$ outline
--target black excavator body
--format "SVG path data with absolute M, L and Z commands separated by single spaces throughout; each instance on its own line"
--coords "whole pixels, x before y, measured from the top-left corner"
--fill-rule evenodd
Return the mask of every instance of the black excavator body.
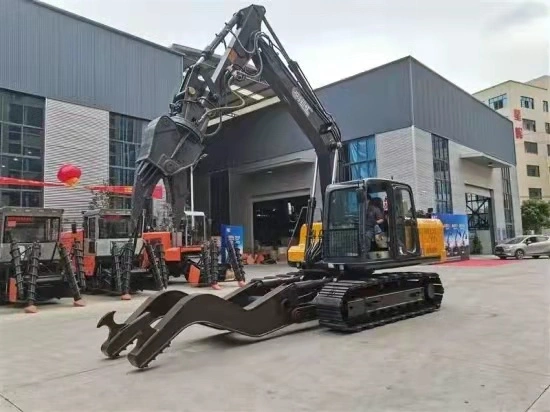
M 438 274 L 429 272 L 390 272 L 396 268 L 430 263 L 422 254 L 414 199 L 411 186 L 391 180 L 364 178 L 343 182 L 338 181 L 342 141 L 340 129 L 331 114 L 326 111 L 297 64 L 289 57 L 265 18 L 265 8 L 253 4 L 235 13 L 195 63 L 187 68 L 180 90 L 170 106 L 170 116 L 162 116 L 149 124 L 137 163 L 135 188 L 133 194 L 133 215 L 136 219 L 142 212 L 144 198 L 149 197 L 158 180 L 165 179 L 175 223 L 181 218 L 188 193 L 183 172 L 196 164 L 204 155 L 203 151 L 222 125 L 222 115 L 244 107 L 247 103 L 234 90 L 244 80 L 267 84 L 281 101 L 311 144 L 317 156 L 307 216 L 308 235 L 305 244 L 304 262 L 300 271 L 250 281 L 248 285 L 224 297 L 208 294 L 189 294 L 173 290 L 160 292 L 148 299 L 122 325 L 114 322 L 114 312 L 107 313 L 97 325 L 109 327 L 109 334 L 101 349 L 106 356 L 116 357 L 131 344 L 136 343 L 128 355 L 129 363 L 138 368 L 147 367 L 188 326 L 199 324 L 252 337 L 261 337 L 293 324 L 316 320 L 325 328 L 343 332 L 354 332 L 439 310 L 445 290 Z M 312 238 L 317 183 L 323 200 L 321 237 Z M 233 35 L 212 73 L 208 69 L 213 52 L 229 34 Z M 228 105 L 229 97 L 243 104 Z M 209 121 L 218 118 L 218 123 L 209 129 Z M 261 30 L 262 22 L 271 36 Z

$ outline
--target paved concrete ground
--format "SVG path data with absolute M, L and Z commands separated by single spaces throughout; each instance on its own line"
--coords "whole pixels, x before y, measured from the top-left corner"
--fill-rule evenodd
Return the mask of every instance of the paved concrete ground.
M 518 261 L 495 267 L 434 266 L 421 269 L 436 270 L 441 274 L 446 290 L 443 306 L 439 312 L 351 335 L 343 335 L 320 329 L 314 323 L 290 328 L 271 339 L 256 341 L 195 325 L 176 338 L 171 347 L 143 372 L 133 368 L 124 357 L 114 361 L 104 359 L 99 349 L 107 331 L 94 327 L 100 316 L 110 310 L 117 309 L 117 320 L 121 320 L 139 304 L 143 297 L 126 302 L 104 297 L 89 297 L 87 308 L 72 308 L 69 302 L 41 307 L 40 313 L 29 316 L 3 307 L 0 312 L 0 411 L 64 411 L 302 411 L 519 411 L 550 411 L 550 267 L 548 259 Z M 247 268 L 249 276 L 289 270 L 283 265 Z

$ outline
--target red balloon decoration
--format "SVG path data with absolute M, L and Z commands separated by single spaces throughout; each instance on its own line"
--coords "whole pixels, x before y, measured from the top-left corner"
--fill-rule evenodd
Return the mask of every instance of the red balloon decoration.
M 61 167 L 58 171 L 57 176 L 58 180 L 68 186 L 75 186 L 79 182 L 81 175 L 81 169 L 74 165 L 70 164 L 66 164 Z

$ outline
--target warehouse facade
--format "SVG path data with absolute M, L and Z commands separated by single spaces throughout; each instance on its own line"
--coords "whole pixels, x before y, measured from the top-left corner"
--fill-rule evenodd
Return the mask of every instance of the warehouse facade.
M 134 165 L 143 127 L 150 120 L 166 111 L 170 100 L 181 79 L 183 56 L 172 50 L 129 35 L 42 3 L 28 0 L 0 0 L 0 80 L 0 150 L 1 176 L 57 183 L 57 173 L 62 164 L 73 163 L 82 169 L 81 183 L 75 188 L 60 187 L 0 186 L 0 203 L 6 205 L 64 208 L 66 222 L 81 221 L 81 211 L 87 209 L 92 196 L 90 191 L 84 189 L 83 185 L 133 185 Z M 113 196 L 114 207 L 128 207 L 130 200 L 128 196 Z
M 180 82 L 183 68 L 196 58 L 181 47 L 165 48 L 33 0 L 0 0 L 0 38 L 10 40 L 0 43 L 0 159 L 2 176 L 55 182 L 59 166 L 71 162 L 82 169 L 81 185 L 76 188 L 0 186 L 0 202 L 7 205 L 58 207 L 66 209 L 66 224 L 80 220 L 80 211 L 87 208 L 91 195 L 81 186 L 91 184 L 133 185 L 134 165 L 144 124 L 165 112 Z M 345 143 L 342 168 L 348 178 L 369 177 L 393 178 L 410 184 L 414 191 L 418 209 L 470 215 L 471 229 L 484 238 L 485 251 L 498 239 L 521 233 L 520 209 L 515 169 L 515 155 L 512 123 L 412 58 L 408 57 L 318 89 L 318 95 L 340 125 Z M 255 242 L 284 244 L 297 216 L 287 213 L 290 209 L 299 210 L 307 200 L 312 182 L 315 155 L 308 141 L 281 104 L 272 98 L 248 109 L 248 113 L 226 121 L 195 173 L 195 208 L 207 212 L 212 222 L 212 234 L 219 234 L 222 224 L 243 225 L 245 232 L 245 247 L 250 248 Z M 129 207 L 129 197 L 115 197 L 113 207 Z M 280 225 L 281 215 L 286 215 L 286 224 Z
M 487 254 L 497 240 L 521 233 L 521 218 L 515 167 L 516 163 L 512 123 L 413 58 L 407 57 L 321 88 L 317 92 L 321 100 L 339 123 L 345 143 L 343 171 L 347 178 L 379 177 L 390 178 L 410 184 L 415 194 L 417 208 L 426 211 L 432 207 L 436 213 L 469 214 L 470 233 L 477 233 Z M 264 237 L 263 242 L 273 242 L 255 226 L 265 226 L 261 219 L 269 221 L 270 209 L 285 209 L 289 201 L 302 207 L 309 193 L 313 175 L 315 155 L 309 142 L 282 105 L 277 103 L 227 121 L 198 171 L 202 174 L 198 206 L 212 211 L 214 223 L 227 221 L 245 228 L 245 245 L 250 248 L 258 237 Z M 287 227 L 278 232 L 280 246 L 285 246 Z

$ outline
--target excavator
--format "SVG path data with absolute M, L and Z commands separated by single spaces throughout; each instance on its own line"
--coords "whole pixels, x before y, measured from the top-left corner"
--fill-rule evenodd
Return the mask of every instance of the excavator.
M 316 154 L 315 169 L 307 211 L 304 260 L 298 271 L 250 280 L 245 286 L 225 296 L 169 290 L 152 295 L 122 323 L 115 322 L 115 311 L 108 312 L 99 321 L 96 327 L 106 326 L 110 333 L 100 348 L 107 357 L 115 358 L 131 344 L 136 343 L 126 357 L 135 368 L 145 368 L 165 350 L 179 333 L 195 323 L 252 337 L 261 337 L 293 324 L 317 320 L 321 326 L 335 331 L 355 332 L 436 311 L 440 308 L 445 291 L 438 273 L 418 271 L 390 271 L 396 268 L 425 264 L 435 259 L 421 248 L 413 193 L 409 185 L 389 179 L 369 178 L 339 181 L 342 136 L 337 123 L 317 97 L 297 63 L 290 58 L 265 17 L 266 9 L 260 5 L 251 5 L 236 12 L 204 50 L 196 62 L 186 69 L 181 86 L 170 105 L 170 113 L 152 120 L 145 129 L 140 153 L 137 159 L 133 199 L 133 217 L 137 222 L 147 198 L 159 180 L 164 179 L 175 222 L 181 221 L 187 193 L 185 173 L 201 158 L 221 128 L 223 114 L 245 105 L 228 105 L 227 98 L 232 94 L 241 99 L 231 86 L 250 80 L 268 83 L 312 145 Z M 226 49 L 212 75 L 207 69 L 214 50 L 223 43 Z M 318 182 L 323 203 L 320 226 L 314 219 Z M 212 132 L 208 122 L 216 117 L 220 119 Z M 380 213 L 381 198 L 388 207 Z M 314 222 L 321 233 L 314 237 Z

